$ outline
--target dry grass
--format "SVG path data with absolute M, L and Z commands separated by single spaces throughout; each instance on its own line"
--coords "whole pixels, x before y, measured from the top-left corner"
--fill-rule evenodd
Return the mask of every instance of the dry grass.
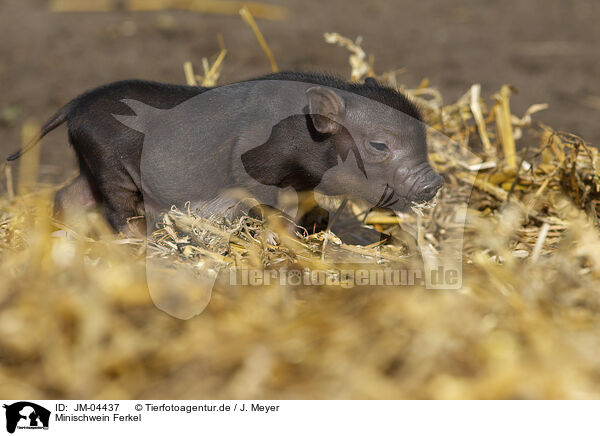
M 347 287 L 335 282 L 320 286 L 229 286 L 226 273 L 218 280 L 209 305 L 202 315 L 184 322 L 155 309 L 145 286 L 143 244 L 114 237 L 99 218 L 91 215 L 65 238 L 52 234 L 65 226 L 52 220 L 50 210 L 52 187 L 0 198 L 0 396 L 7 398 L 573 398 L 600 397 L 600 312 L 599 155 L 597 149 L 574 136 L 531 121 L 536 105 L 521 119 L 510 113 L 509 88 L 503 88 L 492 102 L 484 101 L 476 84 L 455 104 L 443 105 L 440 94 L 425 81 L 418 89 L 403 89 L 424 107 L 428 123 L 455 142 L 431 140 L 431 161 L 448 181 L 435 206 L 418 214 L 395 217 L 380 211 L 370 214 L 366 223 L 396 236 L 390 244 L 374 247 L 347 246 L 327 234 L 268 237 L 263 223 L 246 217 L 235 222 L 203 220 L 188 211 L 172 211 L 155 234 L 152 254 L 190 268 L 202 264 L 219 265 L 223 274 L 235 264 L 268 269 L 323 269 L 334 275 L 337 267 L 320 258 L 324 240 L 337 250 L 348 255 L 378 259 L 370 268 L 420 263 L 423 250 L 440 253 L 455 229 L 458 210 L 468 203 L 467 223 L 464 234 L 463 285 L 459 291 L 431 291 L 418 286 Z M 328 35 L 328 39 L 352 49 L 353 80 L 375 74 L 358 44 Z M 194 290 L 194 279 L 184 275 L 173 286 Z M 394 72 L 377 77 L 393 85 L 398 83 Z

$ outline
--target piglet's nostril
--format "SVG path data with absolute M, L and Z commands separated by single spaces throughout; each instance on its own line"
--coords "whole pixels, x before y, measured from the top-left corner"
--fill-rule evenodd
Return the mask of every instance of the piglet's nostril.
M 429 187 L 425 187 L 421 192 L 421 195 L 425 197 L 429 197 L 434 195 L 437 191 L 437 188 L 433 186 L 427 186 Z
M 427 185 L 420 190 L 419 197 L 425 200 L 429 200 L 434 197 L 439 190 L 443 184 L 443 179 L 438 176 L 435 181 Z

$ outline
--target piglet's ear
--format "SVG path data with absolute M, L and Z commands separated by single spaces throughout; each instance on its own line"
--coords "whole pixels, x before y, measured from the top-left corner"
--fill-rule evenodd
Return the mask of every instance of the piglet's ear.
M 345 106 L 343 98 L 339 94 L 332 90 L 327 88 L 317 86 L 309 88 L 306 93 L 308 99 L 309 113 L 312 119 L 314 125 L 317 130 L 322 133 L 335 133 L 341 127 L 339 123 L 345 112 Z

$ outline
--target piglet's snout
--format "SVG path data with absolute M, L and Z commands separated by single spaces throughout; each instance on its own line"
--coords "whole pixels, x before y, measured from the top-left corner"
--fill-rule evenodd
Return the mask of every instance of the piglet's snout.
M 443 185 L 444 179 L 433 171 L 428 163 L 419 166 L 412 171 L 402 168 L 397 169 L 394 175 L 394 184 L 396 192 L 414 202 L 422 202 L 431 200 L 437 193 Z

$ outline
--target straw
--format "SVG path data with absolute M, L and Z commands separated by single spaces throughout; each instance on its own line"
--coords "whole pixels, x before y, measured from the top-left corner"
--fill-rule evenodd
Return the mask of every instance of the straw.
M 266 55 L 270 63 L 272 72 L 278 72 L 279 70 L 277 64 L 271 51 L 265 39 L 255 21 L 250 10 L 247 6 L 243 6 L 239 11 L 240 14 L 244 20 L 251 28 L 259 44 Z

